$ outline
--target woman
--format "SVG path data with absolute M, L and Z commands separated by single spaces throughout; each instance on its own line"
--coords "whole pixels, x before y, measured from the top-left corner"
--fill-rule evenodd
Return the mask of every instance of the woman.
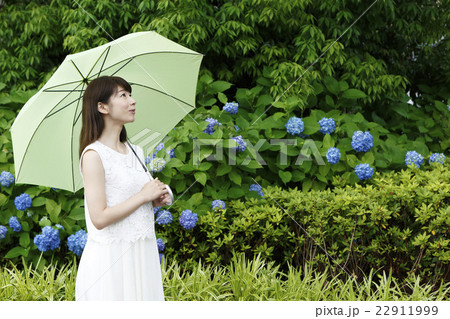
M 76 282 L 75 300 L 164 300 L 159 257 L 155 235 L 153 206 L 163 206 L 171 201 L 166 186 L 157 178 L 153 180 L 136 159 L 134 152 L 144 161 L 143 149 L 126 143 L 127 139 L 124 124 L 135 121 L 136 102 L 131 96 L 131 86 L 121 77 L 104 76 L 91 81 L 84 92 L 82 111 L 82 128 L 80 136 L 80 169 L 84 182 L 85 215 L 88 234 L 88 238 L 79 264 Z

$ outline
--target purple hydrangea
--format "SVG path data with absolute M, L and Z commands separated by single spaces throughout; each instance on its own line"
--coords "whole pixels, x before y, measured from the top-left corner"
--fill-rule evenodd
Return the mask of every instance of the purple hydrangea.
M 154 214 L 156 214 L 158 212 L 163 208 L 159 207 L 154 207 L 153 212 L 154 210 Z
M 34 243 L 37 247 L 39 251 L 45 252 L 49 250 L 53 250 L 59 247 L 60 243 L 59 232 L 58 230 L 53 228 L 50 226 L 45 226 L 42 230 L 42 234 L 37 235 L 34 239 Z
M 217 125 L 222 125 L 218 120 L 209 117 L 204 120 L 208 122 L 207 128 L 202 132 L 209 134 L 209 135 L 213 135 L 214 131 L 214 126 Z
M 0 226 L 0 239 L 4 239 L 6 236 L 7 232 L 7 228 L 5 226 L 1 225 Z
M 32 201 L 30 197 L 27 193 L 23 193 L 15 198 L 14 202 L 17 209 L 17 210 L 21 210 L 23 211 L 28 208 L 31 207 L 32 203 Z
M 12 174 L 12 173 L 6 171 L 2 171 L 0 175 L 0 184 L 5 187 L 9 187 L 10 185 L 14 183 L 15 180 L 13 175 Z
M 368 164 L 360 164 L 356 166 L 354 170 L 356 175 L 359 179 L 360 180 L 366 180 L 371 178 L 373 174 L 373 168 Z
M 184 228 L 188 230 L 194 228 L 198 220 L 197 214 L 188 209 L 181 212 L 180 218 L 179 221 L 180 225 L 184 227 Z
M 422 155 L 415 151 L 409 151 L 406 153 L 405 160 L 405 165 L 416 165 L 417 168 L 419 168 L 422 164 L 424 160 L 424 158 Z
M 81 255 L 83 251 L 87 241 L 88 236 L 86 232 L 82 229 L 71 235 L 70 235 L 67 240 L 68 249 L 73 252 L 77 255 Z
M 162 239 L 160 238 L 157 239 L 157 243 L 158 251 L 160 252 L 164 251 L 165 247 L 165 246 Z
M 243 139 L 241 135 L 240 135 L 236 137 L 231 137 L 231 139 L 237 142 L 238 146 L 234 147 L 237 151 L 241 151 L 239 152 L 245 151 L 247 144 Z
M 251 186 L 250 184 L 249 191 L 257 191 L 260 196 L 263 197 L 264 197 L 264 192 L 263 194 L 262 187 L 260 185 L 256 184 L 252 184 Z
M 238 103 L 234 102 L 229 102 L 224 105 L 223 110 L 224 110 L 229 113 L 234 115 L 235 114 L 238 112 Z
M 166 165 L 166 161 L 164 159 L 156 157 L 150 161 L 149 166 L 150 170 L 154 173 L 157 173 L 162 171 Z
M 160 210 L 157 214 L 156 221 L 158 224 L 159 225 L 163 225 L 168 224 L 172 222 L 173 218 L 171 214 L 168 210 Z
M 333 118 L 326 118 L 324 117 L 318 122 L 320 126 L 321 127 L 320 132 L 325 135 L 326 134 L 330 134 L 334 132 L 336 128 L 336 126 L 335 122 Z
M 212 207 L 213 211 L 219 211 L 224 210 L 226 205 L 225 204 L 222 200 L 214 200 L 212 203 Z
M 21 229 L 21 225 L 16 216 L 11 216 L 9 220 L 9 227 L 15 232 L 19 232 Z
M 329 148 L 326 154 L 327 161 L 332 164 L 336 164 L 339 162 L 341 155 L 339 149 L 334 147 L 330 147 L 332 148 Z
M 351 145 L 353 149 L 358 152 L 366 152 L 370 150 L 373 146 L 373 139 L 372 135 L 368 132 L 357 131 L 353 133 Z
M 434 153 L 430 156 L 429 161 L 429 163 L 437 163 L 444 164 L 445 158 L 446 158 L 444 154 L 442 153 Z
M 299 135 L 303 132 L 304 128 L 304 123 L 301 118 L 299 118 L 294 116 L 290 118 L 285 126 L 287 130 L 288 133 L 292 135 Z

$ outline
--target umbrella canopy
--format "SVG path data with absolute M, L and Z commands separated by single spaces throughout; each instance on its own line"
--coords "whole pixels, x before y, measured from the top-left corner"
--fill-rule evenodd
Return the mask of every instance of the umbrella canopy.
M 131 141 L 141 146 L 147 152 L 153 150 L 174 126 L 195 107 L 195 96 L 198 73 L 203 55 L 184 47 L 153 32 L 139 32 L 124 36 L 110 43 L 79 53 L 67 56 L 63 62 L 42 89 L 31 98 L 22 108 L 11 128 L 15 168 L 16 183 L 34 184 L 75 191 L 83 187 L 79 168 L 79 139 L 81 128 L 82 97 L 85 89 L 90 80 L 105 75 L 122 77 L 130 83 L 133 96 L 137 102 L 135 122 L 126 124 L 127 133 Z

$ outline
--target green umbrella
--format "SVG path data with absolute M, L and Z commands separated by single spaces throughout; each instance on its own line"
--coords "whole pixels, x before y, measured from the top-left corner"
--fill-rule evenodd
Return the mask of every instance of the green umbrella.
M 82 188 L 82 180 L 79 170 L 78 150 L 81 121 L 82 97 L 87 84 L 90 80 L 103 75 L 121 76 L 131 84 L 133 96 L 137 102 L 137 115 L 135 121 L 126 125 L 127 132 L 131 141 L 143 147 L 145 152 L 152 151 L 174 126 L 195 107 L 195 96 L 198 73 L 203 55 L 184 47 L 153 32 L 139 32 L 124 36 L 110 43 L 79 53 L 67 56 L 63 62 L 42 89 L 31 98 L 22 108 L 11 128 L 14 157 L 16 183 L 35 184 L 69 190 L 74 192 Z

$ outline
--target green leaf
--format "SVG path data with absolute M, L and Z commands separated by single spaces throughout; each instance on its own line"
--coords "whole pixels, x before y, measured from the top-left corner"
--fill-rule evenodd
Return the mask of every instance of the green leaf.
M 245 194 L 244 190 L 240 187 L 238 187 L 234 186 L 229 189 L 228 195 L 230 198 L 234 198 L 234 199 L 243 197 Z
M 373 165 L 375 158 L 374 159 L 374 154 L 372 152 L 368 152 L 366 153 L 362 156 L 361 161 L 362 163 L 366 163 L 372 165 Z M 348 156 L 347 157 L 348 159 Z
M 216 176 L 222 176 L 230 172 L 232 168 L 231 166 L 222 164 L 218 167 L 217 171 Z
M 192 206 L 190 207 L 195 207 L 201 204 L 201 203 L 203 199 L 203 194 L 201 193 L 195 193 L 197 194 L 193 194 L 188 201 L 188 203 Z
M 5 205 L 8 201 L 8 197 L 5 195 L 1 193 L 0 194 L 0 206 L 1 206 Z
M 231 87 L 232 85 L 233 84 L 228 82 L 222 81 L 216 81 L 209 85 L 208 90 L 209 92 L 214 94 L 217 93 L 225 91 Z
M 218 97 L 219 101 L 223 104 L 226 104 L 228 101 L 227 97 L 224 93 L 220 92 L 218 93 Z
M 278 173 L 280 177 L 284 184 L 288 183 L 292 178 L 292 173 L 288 171 L 285 171 L 279 170 Z
M 46 202 L 47 198 L 41 197 L 37 197 L 33 199 L 32 203 L 32 207 L 38 207 L 43 205 L 47 203 Z
M 194 175 L 195 179 L 204 186 L 205 186 L 207 179 L 207 174 L 203 172 L 196 172 Z
M 28 250 L 22 247 L 15 247 L 8 251 L 8 253 L 3 258 L 10 259 L 17 257 L 21 255 L 25 257 L 27 257 L 28 253 Z
M 342 93 L 342 96 L 343 98 L 352 99 L 364 98 L 368 96 L 363 92 L 357 89 L 348 89 Z
M 347 164 L 351 167 L 354 168 L 357 164 L 358 166 L 359 161 L 357 157 L 354 155 L 350 154 L 346 156 L 347 160 Z
M 21 246 L 25 248 L 28 247 L 28 246 L 30 242 L 30 236 L 28 232 L 26 233 L 22 233 L 20 236 L 19 242 Z
M 234 169 L 232 169 L 229 174 L 229 176 L 230 180 L 234 182 L 235 184 L 240 185 L 241 185 L 242 179 L 241 175 Z
M 84 220 L 85 218 L 85 209 L 83 207 L 79 207 L 72 210 L 68 217 L 73 220 Z
M 332 94 L 337 95 L 338 95 L 340 90 L 339 86 L 339 82 L 335 79 L 329 76 L 325 76 L 324 79 L 324 83 L 327 88 Z
M 61 205 L 50 199 L 46 199 L 46 211 L 48 212 L 50 219 L 53 223 L 58 223 L 59 221 L 58 217 L 60 212 L 61 212 Z
M 320 126 L 316 120 L 312 117 L 306 117 L 302 119 L 305 127 L 303 132 L 302 133 L 306 135 L 310 135 L 315 133 L 320 130 Z
M 309 191 L 311 188 L 312 182 L 310 178 L 307 178 L 303 181 L 302 186 L 302 191 L 305 192 Z
M 323 142 L 323 147 L 326 151 L 327 150 L 332 147 L 334 147 L 335 143 L 333 139 L 331 138 L 330 134 L 326 134 L 324 137 Z

